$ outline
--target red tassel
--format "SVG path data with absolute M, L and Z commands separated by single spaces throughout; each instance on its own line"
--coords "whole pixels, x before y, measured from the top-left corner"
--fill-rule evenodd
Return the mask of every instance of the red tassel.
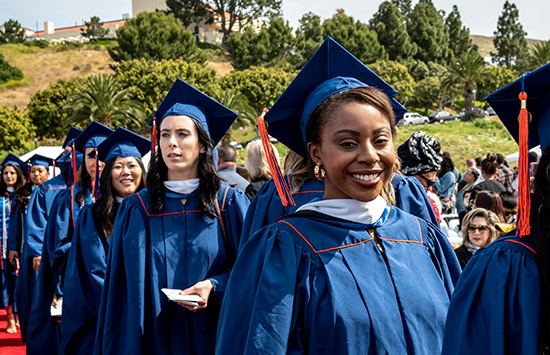
M 55 160 L 53 160 L 53 177 L 56 177 L 56 167 Z
M 519 117 L 519 158 L 518 199 L 517 230 L 520 237 L 524 237 L 530 235 L 530 189 L 529 172 L 528 149 L 529 119 L 529 114 L 526 107 L 527 93 L 522 91 L 519 95 L 521 106 Z
M 283 174 L 278 163 L 270 141 L 269 136 L 264 118 L 269 109 L 265 108 L 258 119 L 258 127 L 264 150 L 275 184 L 283 206 L 296 206 L 292 196 L 290 184 Z
M 28 164 L 28 178 L 27 183 L 30 183 L 31 181 L 31 165 Z
M 78 169 L 77 164 L 77 155 L 75 145 L 73 142 L 72 147 L 72 164 L 73 178 L 72 185 L 76 184 L 78 180 L 78 176 L 77 169 Z
M 98 153 L 97 148 L 93 148 L 95 149 L 95 174 L 94 179 L 92 183 L 93 187 L 92 188 L 92 196 L 95 204 L 95 200 L 100 197 L 99 184 L 100 175 L 99 174 L 99 168 Z
M 154 117 L 153 120 L 152 132 L 151 143 L 151 159 L 154 159 L 155 154 L 156 140 L 157 127 L 156 126 L 156 117 Z

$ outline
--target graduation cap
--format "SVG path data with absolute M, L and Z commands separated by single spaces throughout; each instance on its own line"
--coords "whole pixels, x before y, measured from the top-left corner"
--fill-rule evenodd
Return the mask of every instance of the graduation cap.
M 72 143 L 82 132 L 82 130 L 77 128 L 73 126 L 71 126 L 68 132 L 62 147 L 64 149 Z
M 148 124 L 149 126 L 153 127 L 153 138 L 152 136 L 153 147 L 152 151 L 154 155 L 154 147 L 156 143 L 156 126 L 160 126 L 163 119 L 168 116 L 178 116 L 182 115 L 190 117 L 198 121 L 207 132 L 212 140 L 215 146 L 232 124 L 238 114 L 216 101 L 179 78 L 174 83 Z
M 79 151 L 84 152 L 88 148 L 95 148 L 105 140 L 107 136 L 114 132 L 113 130 L 95 121 L 94 120 L 91 124 L 86 127 L 74 141 L 74 147 Z
M 530 199 L 529 176 L 528 148 L 540 145 L 542 152 L 550 143 L 550 62 L 532 72 L 525 73 L 517 80 L 490 94 L 486 99 L 514 139 L 518 142 L 520 155 L 518 165 L 519 169 L 518 178 L 518 210 L 517 221 L 518 235 L 522 237 L 530 234 L 529 220 L 530 216 Z
M 308 158 L 307 149 L 305 143 L 305 127 L 311 114 L 320 103 L 330 96 L 339 92 L 357 87 L 370 86 L 378 88 L 390 98 L 397 122 L 407 110 L 393 98 L 397 94 L 396 90 L 383 80 L 375 73 L 329 36 L 323 43 L 275 103 L 265 116 L 265 120 L 268 124 L 268 133 L 302 156 Z
M 53 164 L 54 160 L 54 159 L 46 157 L 42 155 L 38 154 L 34 154 L 34 155 L 30 157 L 27 161 L 30 166 L 34 166 L 39 165 L 48 168 Z
M 137 157 L 141 158 L 149 152 L 151 141 L 140 136 L 124 128 L 121 127 L 117 129 L 110 135 L 97 147 L 98 155 L 98 159 L 105 162 L 113 158 L 120 157 Z
M 24 175 L 27 176 L 28 172 L 29 165 L 25 162 L 20 159 L 15 155 L 11 153 L 10 152 L 2 162 L 1 164 L 2 168 L 6 165 L 10 164 L 12 165 L 16 165 L 20 167 Z
M 308 157 L 305 135 L 305 128 L 311 114 L 320 103 L 330 96 L 342 91 L 359 87 L 371 86 L 379 89 L 389 97 L 393 107 L 396 121 L 401 118 L 407 109 L 393 98 L 398 92 L 339 44 L 328 36 L 323 43 L 279 98 L 270 110 L 264 110 L 265 120 L 262 116 L 258 120 L 258 125 L 272 174 L 283 205 L 287 206 L 294 204 L 288 184 L 283 177 L 272 151 L 271 145 L 266 143 L 269 139 L 263 121 L 268 123 L 267 132 L 304 158 Z

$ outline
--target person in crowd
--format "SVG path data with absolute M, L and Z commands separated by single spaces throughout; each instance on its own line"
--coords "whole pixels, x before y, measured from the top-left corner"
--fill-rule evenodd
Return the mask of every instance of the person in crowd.
M 151 142 L 123 128 L 119 128 L 97 147 L 98 160 L 106 163 L 101 175 L 100 184 L 101 197 L 93 204 L 84 206 L 77 220 L 68 259 L 63 289 L 63 297 L 61 331 L 61 350 L 63 354 L 76 354 L 93 353 L 96 333 L 99 306 L 105 273 L 107 252 L 116 215 L 121 202 L 126 197 L 144 188 L 146 179 L 145 170 L 141 158 L 150 150 Z
M 467 209 L 470 196 L 473 188 L 477 183 L 481 182 L 481 175 L 478 169 L 471 167 L 465 173 L 463 178 L 464 184 L 461 189 L 457 192 L 455 205 L 457 214 L 460 216 Z
M 70 186 L 77 177 L 73 177 L 72 158 L 73 154 L 70 148 L 71 143 L 82 131 L 74 127 L 71 127 L 63 144 L 64 154 L 56 159 L 56 164 L 62 173 L 42 184 L 32 192 L 28 206 L 25 222 L 25 232 L 21 254 L 17 250 L 17 246 L 12 246 L 10 261 L 16 265 L 15 257 L 19 258 L 20 269 L 18 274 L 15 295 L 21 332 L 22 341 L 26 342 L 28 319 L 35 287 L 35 282 L 39 271 L 41 256 L 44 233 L 53 202 L 60 192 Z M 82 156 L 74 151 L 74 163 L 78 167 Z
M 467 184 L 464 178 L 469 169 L 473 168 L 477 171 L 479 176 L 481 174 L 481 170 L 477 167 L 475 159 L 471 158 L 467 158 L 469 159 L 466 159 L 466 166 L 467 166 L 466 170 L 461 176 L 459 181 L 457 185 L 457 190 L 459 191 L 463 189 Z
M 493 212 L 497 215 L 498 219 L 498 223 L 505 223 L 503 203 L 501 198 L 499 194 L 493 191 L 483 190 L 476 193 L 474 202 L 473 204 L 474 208 L 483 208 Z
M 436 188 L 439 197 L 441 201 L 443 210 L 442 211 L 443 214 L 450 214 L 455 212 L 455 193 L 457 181 L 456 174 L 454 171 L 455 167 L 451 159 L 447 157 L 443 157 L 443 160 L 441 162 L 441 166 L 436 178 L 434 187 Z
M 497 192 L 507 191 L 503 184 L 497 181 L 497 167 L 498 169 L 497 156 L 493 153 L 488 153 L 482 161 L 481 166 L 481 170 L 483 181 L 479 183 L 475 186 L 474 190 L 479 191 L 487 190 Z
M 260 139 L 255 139 L 248 143 L 246 147 L 247 154 L 244 165 L 246 169 L 250 172 L 251 182 L 247 187 L 245 191 L 248 198 L 252 200 L 259 190 L 272 176 L 268 162 Z M 275 154 L 277 164 L 279 164 L 279 156 L 276 147 L 272 145 L 272 148 Z
M 518 224 L 515 236 L 500 238 L 475 254 L 466 267 L 455 289 L 447 317 L 442 354 L 544 354 L 550 352 L 550 282 L 549 208 L 550 194 L 548 188 L 550 184 L 550 84 L 550 63 L 531 72 L 523 74 L 519 79 L 489 95 L 487 100 L 511 134 L 520 144 L 520 181 L 518 195 Z M 527 205 L 526 197 L 530 192 L 528 162 L 521 157 L 527 157 L 527 150 L 539 144 L 544 152 L 535 179 L 535 187 L 531 206 Z M 527 123 L 530 127 L 529 134 L 525 135 Z M 524 219 L 530 212 L 530 219 Z
M 297 117 L 306 143 L 299 150 L 308 152 L 313 164 L 316 178 L 324 180 L 325 193 L 322 198 L 303 205 L 298 211 L 259 231 L 243 246 L 232 271 L 221 311 L 216 352 L 222 354 L 340 353 L 344 354 L 389 353 L 439 353 L 445 316 L 454 283 L 461 271 L 454 252 L 437 227 L 388 204 L 380 195 L 384 185 L 395 171 L 396 155 L 392 140 L 396 132 L 392 104 L 385 93 L 345 74 L 361 74 L 349 63 L 357 60 L 329 37 L 297 76 L 270 111 L 283 122 L 287 121 L 287 132 L 294 128 Z
M 223 144 L 218 150 L 218 174 L 222 179 L 224 183 L 231 187 L 237 188 L 242 191 L 245 192 L 248 185 L 250 184 L 247 180 L 237 173 L 237 154 L 236 150 L 232 145 L 228 144 Z
M 214 352 L 218 314 L 238 246 L 242 223 L 250 202 L 241 191 L 221 184 L 215 168 L 212 154 L 213 148 L 233 122 L 237 114 L 178 78 L 156 111 L 153 121 L 153 150 L 147 177 L 147 188 L 126 198 L 121 205 L 111 233 L 110 246 L 99 314 L 95 352 L 101 354 L 130 353 L 164 354 L 177 353 L 210 354 Z M 182 306 L 172 301 L 162 292 L 162 288 L 182 290 L 180 294 L 200 296 L 200 301 Z
M 474 158 L 474 159 L 476 163 L 476 167 L 480 168 L 481 166 L 481 162 L 482 164 L 483 158 L 481 157 L 478 157 Z
M 244 164 L 238 164 L 236 168 L 236 172 L 242 177 L 249 183 L 251 182 L 250 174 L 248 170 L 244 167 Z
M 1 218 L 2 228 L 0 244 L 1 250 L 0 261 L 1 265 L 0 276 L 0 297 L 0 308 L 5 309 L 7 314 L 7 324 L 6 331 L 12 334 L 17 332 L 17 319 L 16 315 L 13 311 L 14 299 L 14 292 L 16 280 L 16 265 L 9 262 L 8 231 L 10 222 L 10 218 L 17 192 L 23 190 L 26 180 L 23 172 L 28 170 L 27 164 L 10 152 L 7 157 L 1 163 L 0 196 L 2 207 L 2 211 Z
M 516 220 L 518 202 L 517 199 L 512 192 L 508 191 L 504 191 L 499 194 L 502 200 L 503 208 L 503 213 L 505 222 L 511 224 L 515 224 Z
M 463 238 L 463 242 L 461 246 L 454 250 L 462 268 L 463 269 L 474 254 L 479 250 L 486 247 L 488 244 L 497 239 L 498 235 L 496 225 L 499 221 L 498 216 L 491 211 L 484 208 L 475 208 L 467 213 L 463 220 L 461 229 Z
M 453 172 L 455 175 L 456 181 L 458 182 L 461 176 L 459 171 L 457 167 L 453 164 Z M 444 151 L 442 154 L 443 158 L 447 158 L 453 162 L 452 158 L 452 156 L 451 152 L 447 151 Z
M 497 162 L 498 166 L 497 175 L 497 181 L 504 185 L 507 191 L 514 191 L 512 184 L 515 178 L 515 174 L 513 170 L 507 165 L 506 159 L 503 154 L 497 153 Z
M 74 145 L 76 150 L 83 152 L 83 163 L 78 172 L 79 182 L 61 191 L 52 205 L 44 237 L 39 271 L 32 300 L 28 322 L 27 339 L 27 353 L 32 354 L 58 354 L 60 329 L 57 322 L 52 321 L 51 308 L 58 309 L 62 306 L 63 286 L 66 265 L 76 221 L 81 210 L 85 205 L 92 204 L 98 196 L 98 182 L 105 164 L 90 155 L 106 137 L 114 131 L 94 120 L 75 140 Z

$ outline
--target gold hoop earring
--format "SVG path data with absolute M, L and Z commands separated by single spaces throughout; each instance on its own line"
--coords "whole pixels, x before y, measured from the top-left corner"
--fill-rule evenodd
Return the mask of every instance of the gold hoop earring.
M 316 179 L 320 180 L 324 180 L 325 178 L 325 171 L 322 166 L 322 164 L 321 162 L 317 162 L 314 168 L 314 174 Z

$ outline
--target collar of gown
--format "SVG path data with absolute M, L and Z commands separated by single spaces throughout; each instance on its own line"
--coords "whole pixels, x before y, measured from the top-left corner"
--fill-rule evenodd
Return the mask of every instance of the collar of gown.
M 375 199 L 368 202 L 363 202 L 353 199 L 344 199 L 314 200 L 300 207 L 297 211 L 301 211 L 306 210 L 313 211 L 341 219 L 363 224 L 372 224 L 378 221 L 382 216 L 386 209 L 387 203 L 382 197 L 379 196 Z
M 199 186 L 200 178 L 191 179 L 182 181 L 164 181 L 164 186 L 171 192 L 182 194 L 189 194 L 195 191 Z
M 13 193 L 14 191 L 14 187 L 7 187 L 6 189 L 9 193 Z
M 120 202 L 121 204 L 124 198 L 119 196 L 115 196 L 115 198 L 116 202 L 120 204 Z

